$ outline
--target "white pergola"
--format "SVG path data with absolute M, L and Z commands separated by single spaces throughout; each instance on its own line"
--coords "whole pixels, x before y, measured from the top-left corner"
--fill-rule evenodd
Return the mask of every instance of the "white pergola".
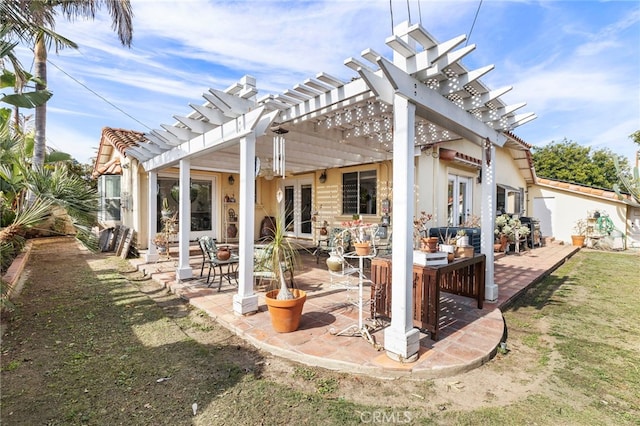
M 255 79 L 247 77 L 223 91 L 212 89 L 202 95 L 206 101 L 203 105 L 189 105 L 194 111 L 187 116 L 174 116 L 176 122 L 145 134 L 151 143 L 128 149 L 127 154 L 138 159 L 149 174 L 149 188 L 157 188 L 157 171 L 179 164 L 180 196 L 179 211 L 179 258 L 176 273 L 179 279 L 191 278 L 192 271 L 188 262 L 190 215 L 189 191 L 190 171 L 199 168 L 240 173 L 240 271 L 238 292 L 234 297 L 234 311 L 240 315 L 258 311 L 258 298 L 253 289 L 254 200 L 255 157 L 260 157 L 266 165 L 273 159 L 273 137 L 280 128 L 286 130 L 286 173 L 298 173 L 387 160 L 393 160 L 393 209 L 395 217 L 407 217 L 407 221 L 397 220 L 394 226 L 392 274 L 392 320 L 384 335 L 385 348 L 390 357 L 404 361 L 417 357 L 419 333 L 413 328 L 411 318 L 412 278 L 412 218 L 414 214 L 414 157 L 421 146 L 464 138 L 482 147 L 482 230 L 493 230 L 495 212 L 494 149 L 506 143 L 505 133 L 535 118 L 534 114 L 515 114 L 524 104 L 506 105 L 498 98 L 511 89 L 490 90 L 478 79 L 494 68 L 492 65 L 468 72 L 459 61 L 475 49 L 474 45 L 457 48 L 467 38 L 463 35 L 440 44 L 419 25 L 410 25 L 406 22 L 396 27 L 385 43 L 393 49 L 392 61 L 369 49 L 362 51 L 361 59 L 349 58 L 343 63 L 357 73 L 357 77 L 346 83 L 323 72 L 280 94 L 258 98 Z M 486 298 L 497 300 L 498 290 L 493 278 L 493 232 L 483 232 L 481 246 L 486 258 Z M 149 239 L 155 234 L 156 193 L 150 189 L 148 197 Z M 148 261 L 157 259 L 156 247 L 149 241 Z

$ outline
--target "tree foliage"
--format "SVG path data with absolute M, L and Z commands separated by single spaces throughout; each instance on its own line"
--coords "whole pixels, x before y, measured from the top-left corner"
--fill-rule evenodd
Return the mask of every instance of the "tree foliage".
M 536 174 L 541 177 L 607 189 L 611 189 L 619 180 L 619 175 L 616 166 L 616 159 L 620 167 L 620 170 L 624 176 L 630 176 L 630 168 L 628 160 L 624 157 L 616 154 L 607 148 L 592 151 L 590 147 L 583 146 L 574 141 L 570 141 L 565 138 L 562 142 L 553 142 L 543 147 L 532 147 L 532 155 Z

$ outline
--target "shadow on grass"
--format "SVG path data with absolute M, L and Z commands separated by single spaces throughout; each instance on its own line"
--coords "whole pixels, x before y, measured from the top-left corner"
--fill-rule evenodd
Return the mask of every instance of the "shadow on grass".
M 192 421 L 194 403 L 202 411 L 240 382 L 261 377 L 264 360 L 258 352 L 239 347 L 233 337 L 207 317 L 200 316 L 184 307 L 184 302 L 152 289 L 158 303 L 128 281 L 105 256 L 83 252 L 72 242 L 38 246 L 29 262 L 30 275 L 23 292 L 15 301 L 17 309 L 10 318 L 2 347 L 2 419 L 8 423 L 36 424 L 183 424 Z M 203 342 L 194 340 L 193 335 L 201 336 Z

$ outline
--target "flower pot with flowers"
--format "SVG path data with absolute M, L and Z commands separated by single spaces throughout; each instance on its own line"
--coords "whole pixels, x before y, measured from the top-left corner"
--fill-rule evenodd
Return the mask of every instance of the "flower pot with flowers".
M 342 226 L 348 229 L 351 235 L 352 243 L 355 249 L 356 255 L 361 256 L 367 256 L 371 254 L 372 246 L 372 242 L 375 241 L 375 234 L 377 230 L 377 225 L 362 222 L 362 219 L 358 218 L 351 221 L 342 222 Z
M 435 252 L 437 251 L 438 237 L 429 237 L 429 223 L 433 218 L 432 214 L 428 214 L 424 211 L 422 211 L 419 217 L 413 219 L 414 229 L 414 247 L 424 251 Z

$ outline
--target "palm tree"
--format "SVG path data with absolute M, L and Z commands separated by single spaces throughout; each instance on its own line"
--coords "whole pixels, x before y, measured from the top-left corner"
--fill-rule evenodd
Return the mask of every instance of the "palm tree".
M 47 55 L 48 49 L 53 42 L 57 49 L 65 47 L 78 47 L 67 39 L 52 36 L 52 32 L 42 30 L 48 28 L 53 28 L 55 24 L 55 15 L 58 9 L 69 20 L 80 18 L 93 18 L 102 5 L 106 5 L 112 20 L 112 25 L 123 45 L 130 47 L 133 34 L 132 20 L 133 16 L 130 0 L 52 0 L 46 1 L 16 0 L 17 11 L 9 6 L 5 12 L 3 3 L 2 16 L 10 18 L 16 16 L 22 18 L 14 27 L 33 38 L 34 44 L 34 75 L 37 82 L 35 90 L 45 90 L 47 80 Z M 35 141 L 32 167 L 37 168 L 44 164 L 46 149 L 46 103 L 36 107 L 35 118 Z

